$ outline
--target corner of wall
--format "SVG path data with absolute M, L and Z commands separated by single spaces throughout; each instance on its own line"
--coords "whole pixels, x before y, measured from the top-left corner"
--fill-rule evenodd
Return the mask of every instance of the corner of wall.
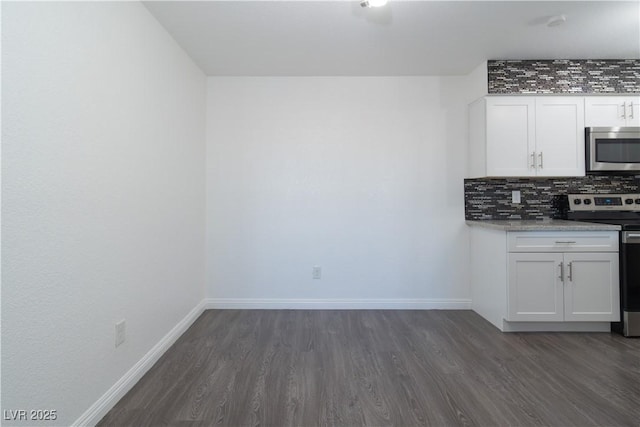
M 71 426 L 95 426 L 141 378 L 200 316 L 204 311 L 206 307 L 206 301 L 203 299 L 155 345 L 102 396 L 75 421 Z
M 477 66 L 466 76 L 467 84 L 467 103 L 470 103 L 475 100 L 488 94 L 488 62 L 485 60 Z

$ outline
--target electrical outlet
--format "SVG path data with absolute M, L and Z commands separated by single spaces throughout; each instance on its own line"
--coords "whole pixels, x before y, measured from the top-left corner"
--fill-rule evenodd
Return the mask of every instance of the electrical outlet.
M 320 266 L 314 266 L 312 270 L 312 278 L 315 279 L 321 279 L 321 277 L 322 271 Z
M 117 347 L 124 343 L 126 338 L 126 320 L 123 319 L 115 325 L 115 346 Z
M 519 190 L 516 190 L 512 191 L 512 203 L 515 204 L 520 204 L 521 202 L 521 194 Z

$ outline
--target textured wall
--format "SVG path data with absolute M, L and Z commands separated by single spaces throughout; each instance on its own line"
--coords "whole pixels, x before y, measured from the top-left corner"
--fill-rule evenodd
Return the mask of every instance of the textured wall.
M 384 301 L 469 298 L 466 269 L 458 266 L 467 265 L 467 231 L 461 218 L 463 208 L 462 185 L 466 152 L 464 117 L 469 90 L 463 78 L 415 77 L 209 77 L 208 118 L 208 265 L 208 296 L 254 302 L 295 300 L 318 306 L 328 301 Z M 322 265 L 322 280 L 311 280 L 312 265 Z
M 562 213 L 562 207 L 557 196 L 573 193 L 637 193 L 639 188 L 640 180 L 634 176 L 588 176 L 583 178 L 511 178 L 497 179 L 482 178 L 476 179 L 465 179 L 465 218 L 471 220 L 494 219 L 540 219 L 552 217 L 560 217 Z M 521 204 L 511 204 L 512 190 L 521 190 Z
M 489 60 L 487 65 L 488 69 L 488 94 L 556 94 L 561 93 L 584 94 L 611 93 L 640 93 L 640 60 L 632 59 L 624 60 Z
M 204 236 L 205 76 L 139 2 L 2 2 L 2 410 L 34 409 L 57 410 L 56 422 L 4 420 L 3 425 L 71 425 L 204 298 Z M 115 323 L 123 318 L 127 321 L 127 341 L 116 349 L 114 345 Z

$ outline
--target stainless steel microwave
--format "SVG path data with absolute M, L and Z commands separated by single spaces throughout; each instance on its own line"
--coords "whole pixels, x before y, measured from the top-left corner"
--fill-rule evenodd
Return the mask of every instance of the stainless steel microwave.
M 640 175 L 640 127 L 590 127 L 585 129 L 585 145 L 586 161 L 585 165 L 587 174 L 602 174 L 606 173 L 611 174 L 617 173 L 628 174 L 636 174 Z

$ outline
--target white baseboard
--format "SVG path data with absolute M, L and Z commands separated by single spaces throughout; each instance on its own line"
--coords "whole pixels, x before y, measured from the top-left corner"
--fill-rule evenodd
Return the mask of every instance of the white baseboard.
M 501 330 L 504 332 L 611 332 L 611 326 L 610 322 L 509 322 L 503 319 L 503 327 Z
M 122 377 L 100 398 L 82 415 L 73 423 L 73 426 L 95 426 L 115 405 L 140 379 L 159 359 L 192 324 L 201 315 L 205 309 L 205 300 L 203 300 L 193 309 L 168 333 L 147 353 Z
M 322 310 L 333 309 L 363 309 L 422 310 L 443 309 L 466 310 L 471 308 L 471 299 L 465 299 L 254 299 L 232 298 L 210 298 L 205 300 L 205 309 L 305 309 L 309 310 L 314 309 Z
M 471 309 L 471 299 L 248 299 L 210 298 L 202 301 L 192 310 L 146 354 L 101 397 L 74 422 L 72 426 L 95 426 L 139 380 L 193 323 L 202 313 L 206 309 L 357 309 L 392 309 L 417 310 L 440 309 Z

